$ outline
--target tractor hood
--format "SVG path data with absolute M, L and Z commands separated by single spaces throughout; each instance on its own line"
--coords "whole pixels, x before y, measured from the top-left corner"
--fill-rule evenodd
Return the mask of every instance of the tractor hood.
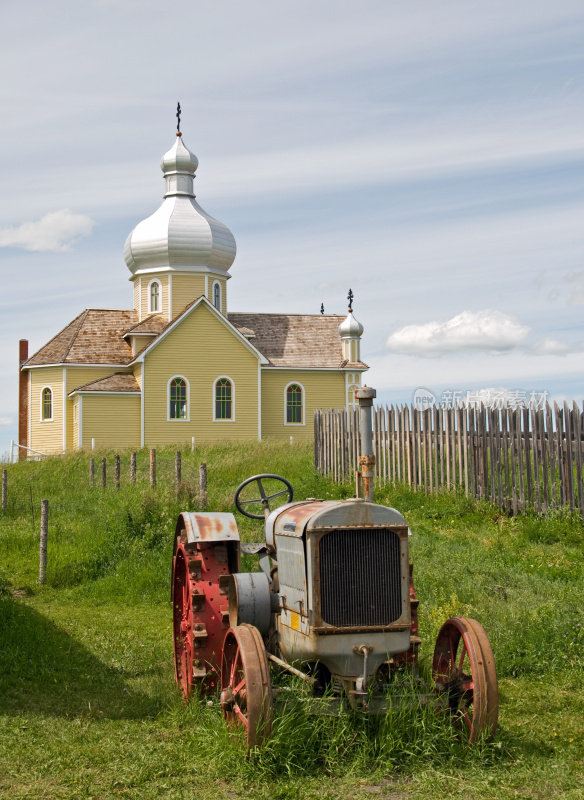
M 282 506 L 271 513 L 265 524 L 265 536 L 268 547 L 274 547 L 274 536 L 279 535 L 301 538 L 305 532 L 313 529 L 362 528 L 398 526 L 406 526 L 406 520 L 399 512 L 392 508 L 368 502 L 358 497 L 343 501 L 339 500 L 328 501 L 311 499 Z

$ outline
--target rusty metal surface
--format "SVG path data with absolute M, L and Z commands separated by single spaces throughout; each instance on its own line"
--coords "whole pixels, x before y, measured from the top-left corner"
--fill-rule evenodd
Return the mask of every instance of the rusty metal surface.
M 187 542 L 185 530 L 181 529 L 176 541 L 172 580 L 173 626 L 176 681 L 185 699 L 190 698 L 194 684 L 204 693 L 214 691 L 218 683 L 223 638 L 229 626 L 227 588 L 225 580 L 233 569 L 237 568 L 237 552 L 232 552 L 236 547 L 237 543 L 205 541 Z
M 295 503 L 288 506 L 271 521 L 272 531 L 272 537 L 279 535 L 298 538 L 302 537 L 306 523 L 316 512 L 328 507 L 338 505 L 340 501 L 331 501 L 315 500 L 299 503 Z
M 314 529 L 333 528 L 383 527 L 406 526 L 406 520 L 399 512 L 392 508 L 367 502 L 359 499 L 329 502 L 314 508 L 314 513 L 308 521 L 306 527 L 308 533 Z
M 439 632 L 434 652 L 432 672 L 436 690 L 442 696 L 454 720 L 469 743 L 474 743 L 484 736 L 491 738 L 496 731 L 498 718 L 498 686 L 494 659 L 489 640 L 482 626 L 475 620 L 463 617 L 453 617 L 446 621 Z
M 359 457 L 360 491 L 367 502 L 373 502 L 374 490 L 374 476 L 376 459 L 374 454 L 364 455 Z
M 247 747 L 260 746 L 270 735 L 273 716 L 273 700 L 268 661 L 264 645 L 258 630 L 254 626 L 243 624 L 229 629 L 224 640 L 221 674 L 221 689 L 220 702 L 225 719 L 232 725 L 241 727 L 244 731 Z
M 176 535 L 179 535 L 183 530 L 186 537 L 186 541 L 190 543 L 209 541 L 239 541 L 239 534 L 235 518 L 231 513 L 182 512 L 179 516 L 176 528 Z
M 324 635 L 374 633 L 409 630 L 410 625 L 400 621 L 397 622 L 391 623 L 386 625 L 370 626 L 352 626 L 336 627 L 331 625 L 327 626 L 312 626 L 311 631 L 316 634 Z

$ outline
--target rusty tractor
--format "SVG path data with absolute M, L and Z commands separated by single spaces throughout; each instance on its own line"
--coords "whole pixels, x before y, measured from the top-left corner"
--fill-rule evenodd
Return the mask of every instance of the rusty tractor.
M 390 702 L 387 687 L 395 671 L 408 668 L 417 676 L 419 644 L 416 598 L 408 552 L 408 525 L 397 510 L 373 503 L 373 457 L 371 427 L 371 408 L 375 390 L 365 387 L 356 391 L 360 406 L 361 454 L 357 485 L 359 496 L 344 501 L 309 499 L 294 502 L 292 485 L 284 478 L 273 474 L 254 475 L 236 489 L 235 506 L 247 517 L 264 520 L 264 541 L 257 544 L 242 543 L 233 514 L 184 512 L 177 519 L 172 581 L 174 650 L 176 683 L 187 700 L 195 688 L 202 695 L 218 692 L 225 719 L 243 729 L 248 747 L 259 746 L 270 734 L 274 710 L 270 665 L 300 676 L 311 684 L 314 695 L 374 713 L 386 711 Z M 464 739 L 471 743 L 495 734 L 498 716 L 498 687 L 493 651 L 483 627 L 474 619 L 453 616 L 444 623 L 437 637 L 432 663 L 433 695 L 451 714 Z M 240 572 L 240 553 L 255 554 L 259 559 L 259 571 Z

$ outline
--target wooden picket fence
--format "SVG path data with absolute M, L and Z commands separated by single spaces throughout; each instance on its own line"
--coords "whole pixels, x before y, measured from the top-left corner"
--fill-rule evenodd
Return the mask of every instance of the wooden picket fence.
M 564 402 L 563 406 L 545 404 L 540 408 L 494 408 L 483 405 L 446 408 L 436 407 L 421 409 L 411 406 L 373 407 L 374 448 L 376 459 L 376 481 L 382 484 L 401 483 L 431 491 L 459 488 L 469 495 L 490 500 L 506 512 L 516 514 L 527 507 L 543 512 L 553 508 L 568 508 L 584 517 L 583 455 L 584 409 Z M 338 482 L 351 481 L 357 468 L 360 447 L 358 409 L 315 411 L 315 468 Z

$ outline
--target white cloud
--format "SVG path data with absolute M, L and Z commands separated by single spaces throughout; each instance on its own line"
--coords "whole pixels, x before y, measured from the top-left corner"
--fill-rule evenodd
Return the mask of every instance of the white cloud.
M 3 427 L 12 425 L 13 421 L 13 417 L 4 416 L 0 416 L 0 426 Z
M 408 325 L 390 335 L 386 344 L 392 352 L 428 357 L 432 357 L 466 350 L 494 352 L 505 352 L 516 348 L 524 342 L 529 332 L 529 328 L 519 323 L 512 317 L 496 310 L 482 310 L 477 312 L 464 311 L 445 322 L 433 321 L 419 325 Z
M 539 342 L 528 348 L 527 353 L 534 355 L 565 355 L 574 352 L 582 352 L 583 348 L 581 344 L 570 345 L 570 344 L 547 337 Z
M 18 247 L 31 251 L 61 251 L 66 249 L 77 240 L 82 237 L 90 234 L 94 226 L 93 220 L 85 215 L 77 214 L 66 209 L 62 209 L 47 214 L 37 221 L 25 222 L 16 227 L 0 229 L 0 247 Z

